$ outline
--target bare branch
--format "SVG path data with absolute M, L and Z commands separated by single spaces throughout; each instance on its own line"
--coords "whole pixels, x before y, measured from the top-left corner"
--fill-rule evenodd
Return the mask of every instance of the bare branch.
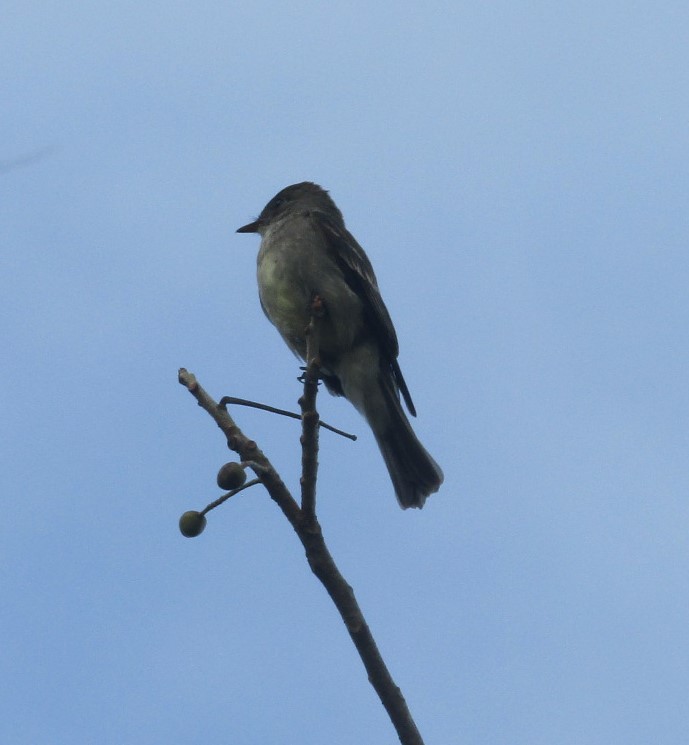
M 310 522 L 315 521 L 316 486 L 318 465 L 318 433 L 319 415 L 316 409 L 316 399 L 318 390 L 320 363 L 319 355 L 320 343 L 320 317 L 313 312 L 306 334 L 307 347 L 306 352 L 306 369 L 303 377 L 304 391 L 299 400 L 299 404 L 302 412 L 302 435 L 300 439 L 302 447 L 301 506 L 303 520 Z
M 199 405 L 213 418 L 217 425 L 223 432 L 227 440 L 228 447 L 239 454 L 242 461 L 253 461 L 252 468 L 269 493 L 272 499 L 276 502 L 295 529 L 299 521 L 299 507 L 282 480 L 270 462 L 260 450 L 254 441 L 248 439 L 239 428 L 224 407 L 220 407 L 206 392 L 198 383 L 194 375 L 182 367 L 178 374 L 178 379 L 196 399 Z
M 337 608 L 367 671 L 369 681 L 376 691 L 392 722 L 402 745 L 423 745 L 423 741 L 400 690 L 396 685 L 382 657 L 351 588 L 339 571 L 328 549 L 315 513 L 315 471 L 313 475 L 313 497 L 306 495 L 307 514 L 296 502 L 270 462 L 254 442 L 245 436 L 225 409 L 214 401 L 197 382 L 193 374 L 181 368 L 178 381 L 187 388 L 202 408 L 208 412 L 226 436 L 229 447 L 240 455 L 242 461 L 254 461 L 249 464 L 292 525 L 304 548 L 309 565 L 327 591 Z M 305 379 L 303 430 L 311 426 L 316 437 L 302 435 L 304 451 L 317 444 L 318 427 L 308 417 L 313 414 L 318 417 L 315 407 L 317 384 L 317 360 L 307 354 L 307 368 Z M 317 468 L 317 451 L 303 455 L 302 461 L 310 468 Z M 307 480 L 307 471 L 302 476 L 302 504 L 304 504 L 304 484 Z M 307 394 L 306 386 L 314 387 Z

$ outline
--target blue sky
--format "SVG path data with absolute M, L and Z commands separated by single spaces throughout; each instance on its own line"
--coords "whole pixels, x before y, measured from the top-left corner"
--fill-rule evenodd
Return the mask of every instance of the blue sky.
M 320 396 L 322 418 L 360 436 L 356 444 L 323 432 L 318 513 L 333 554 L 354 590 L 428 744 L 680 745 L 689 741 L 689 434 L 689 64 L 687 3 L 603 3 L 359 3 L 9 2 L 1 24 L 0 257 L 2 360 L 0 481 L 5 507 L 0 530 L 2 711 L 0 739 L 13 745 L 186 743 L 395 743 L 396 737 L 329 600 L 310 572 L 292 530 L 266 495 L 255 488 L 213 513 L 203 537 L 188 541 L 177 533 L 178 515 L 218 497 L 214 474 L 229 455 L 214 425 L 175 380 L 178 366 L 190 368 L 210 392 L 296 408 L 298 365 L 260 311 L 255 284 L 256 237 L 235 234 L 281 187 L 308 178 L 329 189 L 373 263 L 400 339 L 400 362 L 419 412 L 416 431 L 444 469 L 447 481 L 422 512 L 400 511 L 369 431 L 346 401 Z M 296 424 L 258 412 L 237 409 L 238 424 L 258 442 L 292 487 L 298 483 L 299 447 Z M 41 151 L 34 163 L 10 168 L 10 160 Z

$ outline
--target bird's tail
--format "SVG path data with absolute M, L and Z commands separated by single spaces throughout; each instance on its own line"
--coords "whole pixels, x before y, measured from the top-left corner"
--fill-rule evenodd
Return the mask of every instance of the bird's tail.
M 441 469 L 416 436 L 406 415 L 403 410 L 398 396 L 393 389 L 392 381 L 380 380 L 379 396 L 375 396 L 364 403 L 364 414 L 372 430 L 390 475 L 400 506 L 404 509 L 411 507 L 422 508 L 428 495 L 437 492 L 445 477 Z

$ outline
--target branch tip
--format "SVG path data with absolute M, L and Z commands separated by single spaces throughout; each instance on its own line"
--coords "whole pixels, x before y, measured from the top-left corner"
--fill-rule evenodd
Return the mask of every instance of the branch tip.
M 198 388 L 198 383 L 194 374 L 189 372 L 184 368 L 180 368 L 178 372 L 178 382 L 186 387 L 190 392 L 195 392 Z

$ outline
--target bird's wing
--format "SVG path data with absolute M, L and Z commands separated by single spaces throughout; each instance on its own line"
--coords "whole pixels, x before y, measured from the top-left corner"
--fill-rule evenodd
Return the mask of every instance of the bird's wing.
M 399 349 L 398 341 L 392 320 L 380 293 L 373 268 L 363 249 L 347 230 L 323 212 L 318 212 L 318 219 L 313 221 L 323 232 L 326 244 L 333 260 L 340 268 L 348 285 L 363 301 L 367 319 L 384 354 L 390 365 L 393 377 L 410 413 L 416 417 L 416 412 L 408 389 L 397 360 Z

